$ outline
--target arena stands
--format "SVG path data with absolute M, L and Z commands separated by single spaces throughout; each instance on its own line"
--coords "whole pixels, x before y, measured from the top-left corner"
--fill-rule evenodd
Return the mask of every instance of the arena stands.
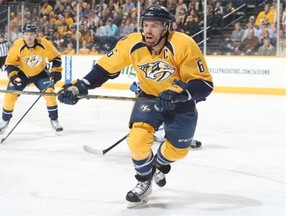
M 63 0 L 45 0 L 40 3 L 32 0 L 28 1 L 0 1 L 0 33 L 4 33 L 6 38 L 13 42 L 17 38 L 22 36 L 20 31 L 23 24 L 28 23 L 33 23 L 37 25 L 40 32 L 55 44 L 58 49 L 62 52 L 71 48 L 71 43 L 77 54 L 83 45 L 83 40 L 85 45 L 85 49 L 94 49 L 98 53 L 105 53 L 114 47 L 119 39 L 127 34 L 139 30 L 137 13 L 138 0 L 82 0 L 78 1 L 74 0 L 69 1 Z M 225 38 L 230 37 L 236 22 L 240 23 L 241 27 L 245 30 L 252 16 L 256 20 L 259 13 L 264 10 L 265 5 L 269 4 L 273 13 L 280 12 L 280 20 L 283 18 L 278 32 L 275 23 L 275 18 L 269 26 L 275 38 L 280 30 L 284 36 L 278 46 L 286 45 L 286 20 L 284 20 L 285 14 L 286 2 L 281 0 L 281 9 L 278 11 L 273 0 L 207 0 L 207 47 L 206 54 L 217 55 L 221 54 L 230 55 L 236 53 L 232 50 L 227 49 Z M 139 0 L 141 9 L 153 4 L 161 4 L 167 7 L 174 19 L 173 25 L 173 30 L 181 31 L 194 38 L 197 43 L 203 48 L 204 32 L 204 0 L 164 0 L 160 1 L 150 0 L 149 1 Z M 272 40 L 273 45 L 277 46 L 277 40 Z M 259 26 L 256 26 L 258 32 Z

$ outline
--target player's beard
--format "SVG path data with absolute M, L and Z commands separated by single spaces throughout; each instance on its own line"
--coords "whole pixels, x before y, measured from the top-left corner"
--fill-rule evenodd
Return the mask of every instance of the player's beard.
M 146 36 L 145 37 L 145 44 L 150 47 L 153 47 L 158 45 L 159 44 L 159 40 L 161 40 L 164 38 L 162 37 L 161 39 L 161 35 L 157 37 L 149 35 L 148 35 Z
M 156 45 L 157 42 L 159 38 L 156 39 L 155 37 L 151 36 L 146 36 L 145 38 L 145 42 L 147 46 L 152 47 L 155 45 Z

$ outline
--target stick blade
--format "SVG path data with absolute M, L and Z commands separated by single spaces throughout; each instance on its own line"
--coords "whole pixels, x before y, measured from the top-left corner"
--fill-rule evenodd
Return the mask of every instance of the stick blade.
M 86 152 L 93 154 L 99 155 L 103 155 L 106 153 L 102 150 L 99 150 L 94 148 L 87 145 L 84 145 L 83 148 Z

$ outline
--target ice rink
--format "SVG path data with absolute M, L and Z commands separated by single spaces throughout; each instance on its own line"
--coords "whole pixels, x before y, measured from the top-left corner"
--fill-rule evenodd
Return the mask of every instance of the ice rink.
M 0 216 L 101 216 L 219 216 L 285 216 L 285 96 L 227 94 L 213 93 L 206 101 L 198 104 L 199 120 L 195 138 L 202 142 L 203 148 L 199 150 L 191 150 L 186 158 L 172 165 L 172 170 L 167 177 L 167 185 L 162 189 L 153 184 L 153 192 L 147 204 L 139 209 L 127 209 L 126 193 L 136 185 L 136 181 L 126 142 L 120 144 L 103 156 L 99 156 L 85 152 L 82 145 L 88 145 L 101 150 L 107 148 L 128 133 L 128 121 L 133 103 L 128 101 L 84 99 L 74 106 L 59 104 L 59 120 L 65 129 L 61 136 L 56 136 L 51 128 L 44 100 L 39 101 L 0 147 Z M 38 96 L 22 95 L 19 99 L 9 126 L 2 138 L 7 134 Z M 133 96 L 129 91 L 99 90 L 91 92 L 95 94 Z M 2 108 L 4 94 L 0 94 Z

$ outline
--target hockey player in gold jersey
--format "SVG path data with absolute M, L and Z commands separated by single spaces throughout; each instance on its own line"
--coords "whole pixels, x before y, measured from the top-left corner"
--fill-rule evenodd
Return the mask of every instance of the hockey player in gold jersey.
M 48 93 L 54 93 L 54 84 L 60 80 L 62 76 L 62 67 L 61 56 L 52 43 L 41 37 L 37 37 L 37 29 L 35 25 L 31 24 L 26 24 L 23 28 L 23 38 L 17 39 L 13 44 L 8 53 L 5 63 L 9 81 L 7 88 L 7 90 L 17 90 L 22 91 L 28 84 L 33 83 L 40 91 L 44 91 Z M 4 98 L 4 103 L 2 115 L 2 119 L 0 122 L 0 132 L 4 132 L 7 127 L 12 116 L 15 104 L 19 96 L 18 94 L 11 93 L 7 93 Z M 57 101 L 55 96 L 45 96 L 46 103 L 52 127 L 56 131 L 62 131 L 63 127 L 58 123 L 58 110 Z M 47 69 L 47 60 L 52 63 L 50 73 Z
M 130 133 L 127 141 L 135 169 L 138 182 L 134 188 L 127 193 L 126 199 L 129 203 L 127 207 L 133 207 L 147 202 L 148 196 L 152 191 L 152 178 L 158 186 L 163 187 L 166 183 L 166 175 L 171 169 L 170 164 L 183 158 L 188 154 L 190 145 L 193 138 L 196 127 L 198 114 L 196 108 L 196 102 L 204 100 L 213 91 L 213 82 L 205 60 L 198 46 L 192 38 L 180 32 L 170 32 L 171 17 L 167 9 L 161 6 L 153 6 L 146 9 L 141 16 L 141 32 L 131 34 L 119 41 L 114 49 L 101 58 L 93 68 L 85 77 L 66 86 L 64 91 L 57 97 L 62 102 L 68 104 L 75 104 L 79 101 L 78 94 L 88 94 L 88 89 L 93 89 L 100 86 L 108 80 L 116 78 L 124 67 L 132 65 L 137 74 L 140 90 L 130 118 Z M 165 142 L 160 145 L 155 155 L 151 148 L 153 141 L 153 134 L 164 121 Z

